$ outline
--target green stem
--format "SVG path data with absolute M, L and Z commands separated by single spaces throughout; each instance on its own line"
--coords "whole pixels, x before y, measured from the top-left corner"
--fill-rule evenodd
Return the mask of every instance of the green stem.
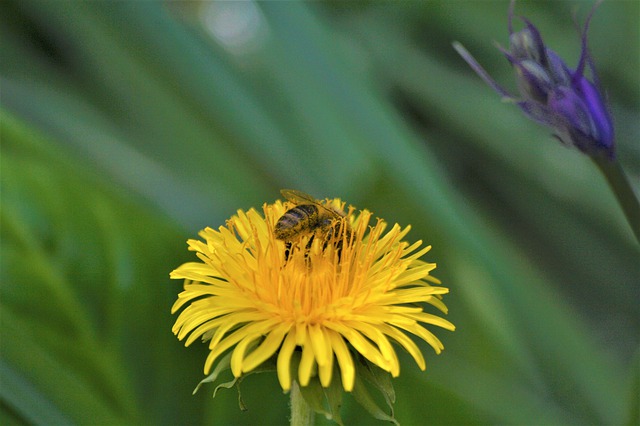
M 300 390 L 298 383 L 294 379 L 290 392 L 290 399 L 291 415 L 290 426 L 314 426 L 315 414 L 311 408 L 304 399 Z
M 599 157 L 592 157 L 594 161 L 604 175 L 609 185 L 613 191 L 638 242 L 640 242 L 640 201 L 618 161 Z

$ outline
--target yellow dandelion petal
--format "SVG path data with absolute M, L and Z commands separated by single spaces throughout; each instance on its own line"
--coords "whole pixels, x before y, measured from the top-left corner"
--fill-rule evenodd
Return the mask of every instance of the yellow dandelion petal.
M 208 332 L 211 327 L 215 328 L 214 332 L 210 337 L 210 342 L 209 347 L 212 348 L 216 347 L 229 331 L 241 326 L 243 324 L 254 321 L 259 322 L 261 326 L 265 326 L 261 320 L 264 316 L 257 313 L 246 313 L 242 312 L 237 314 L 227 315 L 210 322 L 205 323 L 201 326 L 204 332 Z M 198 328 L 191 333 L 194 334 L 198 334 Z
M 399 373 L 399 361 L 390 341 L 380 329 L 377 324 L 373 325 L 362 322 L 353 321 L 346 324 L 357 330 L 377 345 L 381 353 L 385 363 L 381 365 L 376 363 L 379 367 L 391 373 L 395 378 Z
M 421 302 L 435 294 L 444 294 L 448 293 L 448 290 L 440 287 L 416 287 L 408 289 L 403 289 L 398 291 L 387 293 L 384 296 L 382 300 L 386 300 L 390 303 L 397 304 L 399 303 L 404 304 L 417 303 Z
M 332 329 L 340 334 L 353 346 L 356 351 L 360 353 L 366 358 L 373 363 L 388 371 L 389 370 L 388 361 L 384 358 L 379 350 L 373 345 L 357 330 L 342 323 L 332 323 L 327 325 L 328 328 Z
M 295 331 L 296 343 L 297 345 L 302 346 L 306 343 L 307 339 L 307 324 L 303 323 L 299 324 L 297 324 Z
M 424 283 L 422 280 L 429 272 L 435 268 L 435 264 L 424 264 L 418 267 L 415 267 L 400 274 L 398 276 L 395 281 L 397 287 L 402 287 L 409 284 L 415 284 Z
M 388 339 L 380 329 L 377 323 L 372 324 L 362 321 L 350 321 L 345 324 L 357 330 L 378 346 L 383 357 L 386 361 L 397 362 L 396 354 L 391 344 Z
M 259 333 L 255 333 L 244 337 L 235 347 L 233 351 L 230 363 L 233 375 L 237 377 L 241 376 L 244 357 L 248 347 L 256 342 L 261 336 Z
M 325 336 L 319 324 L 315 324 L 310 326 L 308 330 L 309 334 L 309 341 L 313 350 L 315 358 L 317 362 L 320 366 L 324 365 L 329 362 L 329 359 L 332 355 L 329 344 L 325 340 Z
M 298 378 L 300 385 L 304 387 L 308 385 L 311 377 L 312 377 L 313 369 L 315 365 L 315 359 L 312 347 L 309 343 L 302 346 L 302 355 L 299 366 L 298 374 Z
M 170 273 L 170 277 L 174 279 L 184 278 L 193 281 L 202 281 L 203 278 L 208 278 L 212 271 L 211 266 L 201 263 L 193 262 L 189 262 L 184 264 L 180 267 Z
M 230 348 L 247 338 L 252 339 L 254 335 L 258 335 L 267 328 L 273 326 L 274 320 L 269 321 L 271 322 L 258 321 L 244 326 L 233 332 L 229 335 L 222 338 L 217 345 L 213 345 L 213 340 L 209 347 L 211 351 L 205 363 L 205 375 L 209 372 L 213 363 L 216 359 Z
M 417 249 L 422 245 L 422 241 L 420 240 L 413 244 L 406 247 L 402 250 L 401 255 L 404 261 L 411 262 L 417 259 L 427 253 L 431 248 L 431 246 L 427 246 L 416 252 Z
M 352 357 L 348 348 L 341 335 L 336 332 L 329 331 L 329 335 L 334 352 L 340 368 L 341 376 L 343 387 L 348 392 L 352 391 L 355 381 L 355 368 Z
M 296 347 L 295 334 L 289 333 L 286 337 L 279 351 L 277 361 L 277 374 L 280 385 L 284 391 L 288 391 L 291 386 L 291 373 L 290 366 L 293 353 Z
M 319 364 L 318 371 L 319 378 L 322 386 L 325 387 L 329 387 L 332 377 L 333 373 L 334 359 L 334 351 L 332 346 L 330 337 L 329 330 L 321 328 L 321 332 L 323 333 L 326 346 L 326 350 L 328 355 L 327 362 L 323 364 Z
M 432 333 L 427 330 L 415 321 L 412 321 L 409 323 L 401 321 L 393 321 L 389 323 L 399 329 L 402 329 L 418 336 L 424 340 L 432 346 L 436 353 L 440 353 L 444 347 L 440 340 L 435 337 Z
M 439 298 L 435 297 L 430 297 L 423 302 L 427 303 L 437 308 L 442 312 L 446 314 L 447 312 L 448 314 L 448 309 L 444 303 Z
M 303 387 L 317 375 L 323 387 L 330 387 L 335 370 L 339 371 L 342 387 L 347 391 L 353 390 L 356 372 L 353 356 L 358 354 L 396 377 L 400 373 L 400 365 L 396 350 L 398 346 L 409 352 L 421 369 L 425 368 L 424 357 L 409 334 L 423 339 L 438 352 L 442 350 L 442 343 L 425 325 L 452 330 L 456 327 L 441 317 L 425 312 L 423 307 L 430 305 L 446 313 L 442 297 L 449 290 L 430 274 L 436 265 L 420 259 L 431 249 L 420 241 L 412 243 L 404 241 L 411 227 L 389 226 L 366 210 L 357 212 L 337 199 L 318 201 L 304 198 L 262 205 L 262 210 L 240 210 L 218 229 L 206 228 L 199 233 L 201 240 L 188 240 L 188 248 L 198 256 L 199 262 L 187 262 L 171 272 L 170 278 L 185 280 L 184 287 L 171 309 L 172 313 L 179 312 L 172 330 L 187 346 L 199 338 L 209 341 L 209 353 L 203 367 L 206 375 L 222 355 L 229 352 L 231 370 L 236 378 L 251 372 L 271 358 L 275 358 L 278 380 L 283 390 L 288 391 L 295 376 Z M 284 226 L 298 226 L 296 221 L 309 221 L 288 240 L 276 239 L 276 225 L 283 216 L 287 218 Z M 295 351 L 302 352 L 297 371 L 292 371 L 292 358 Z M 310 203 L 303 209 L 297 209 L 306 202 Z
M 393 339 L 405 349 L 414 359 L 418 365 L 421 370 L 423 370 L 426 368 L 426 364 L 424 358 L 417 345 L 405 334 L 396 328 L 388 325 L 389 324 L 381 324 L 380 327 L 383 333 L 387 335 Z
M 247 334 L 244 329 L 248 328 L 246 327 L 231 334 L 230 336 L 220 340 L 220 342 L 216 345 L 210 345 L 209 347 L 211 350 L 205 362 L 204 370 L 205 374 L 209 373 L 215 360 L 227 350 L 232 347 L 246 337 Z
M 427 313 L 423 312 L 416 313 L 407 313 L 407 317 L 415 319 L 417 321 L 430 324 L 439 326 L 448 330 L 453 331 L 455 330 L 455 326 L 450 322 L 445 319 L 432 314 Z
M 249 355 L 244 359 L 242 367 L 243 372 L 251 371 L 268 359 L 277 351 L 290 328 L 289 324 L 281 324 L 267 335 L 263 342 Z
M 236 325 L 233 323 L 228 323 L 226 318 L 219 318 L 215 320 L 208 320 L 193 330 L 185 342 L 185 346 L 188 346 L 200 337 L 204 338 L 212 331 L 213 337 L 210 344 L 215 346 L 225 333 Z M 190 330 L 184 329 L 177 334 L 178 338 L 183 338 Z
M 382 237 L 380 236 L 387 226 L 384 222 L 381 226 L 376 226 L 369 237 L 369 241 L 375 242 L 376 250 L 371 253 L 376 257 L 379 257 L 390 249 L 394 243 L 396 243 L 404 237 L 410 231 L 410 226 L 405 227 L 404 231 L 398 224 L 395 224 L 389 232 Z

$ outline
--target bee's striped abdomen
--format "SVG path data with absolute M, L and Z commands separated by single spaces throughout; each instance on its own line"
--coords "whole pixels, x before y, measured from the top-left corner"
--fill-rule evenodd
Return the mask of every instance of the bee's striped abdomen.
M 317 206 L 309 204 L 301 204 L 287 211 L 277 222 L 275 226 L 274 233 L 277 239 L 283 240 L 287 240 L 300 233 L 308 231 L 316 227 L 319 215 Z

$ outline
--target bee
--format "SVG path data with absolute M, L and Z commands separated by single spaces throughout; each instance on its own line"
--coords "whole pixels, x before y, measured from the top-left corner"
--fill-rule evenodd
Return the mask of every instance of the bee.
M 329 206 L 326 202 L 320 201 L 303 192 L 284 188 L 281 193 L 286 199 L 296 205 L 284 213 L 277 221 L 274 230 L 275 238 L 285 241 L 286 245 L 285 258 L 288 259 L 292 244 L 303 236 L 311 235 L 306 248 L 310 249 L 314 237 L 318 236 L 324 239 L 323 249 L 327 247 L 332 237 L 336 239 L 336 247 L 338 251 L 342 248 L 342 232 L 351 232 L 346 223 L 335 226 L 335 221 L 344 219 L 347 213 Z

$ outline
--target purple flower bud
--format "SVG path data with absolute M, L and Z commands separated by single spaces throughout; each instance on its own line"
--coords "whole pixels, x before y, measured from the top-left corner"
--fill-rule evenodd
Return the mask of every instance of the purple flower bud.
M 517 81 L 520 93 L 525 98 L 530 98 L 542 103 L 546 102 L 548 98 L 549 92 L 553 90 L 554 86 L 551 75 L 540 64 L 530 60 L 523 60 L 514 64 L 517 77 Z
M 556 137 L 565 144 L 574 146 L 589 155 L 594 156 L 603 153 L 610 158 L 614 158 L 615 154 L 613 125 L 609 112 L 599 89 L 597 74 L 588 51 L 586 38 L 589 22 L 598 4 L 594 5 L 587 18 L 581 37 L 581 57 L 575 70 L 570 69 L 554 51 L 546 47 L 537 28 L 525 18 L 521 18 L 525 24 L 524 28 L 517 32 L 513 32 L 513 0 L 509 12 L 508 28 L 509 32 L 509 50 L 499 47 L 514 69 L 521 98 L 516 98 L 498 84 L 460 43 L 454 43 L 454 47 L 477 74 L 504 98 L 515 102 L 528 117 L 552 128 Z M 594 82 L 585 77 L 585 70 L 588 66 Z

